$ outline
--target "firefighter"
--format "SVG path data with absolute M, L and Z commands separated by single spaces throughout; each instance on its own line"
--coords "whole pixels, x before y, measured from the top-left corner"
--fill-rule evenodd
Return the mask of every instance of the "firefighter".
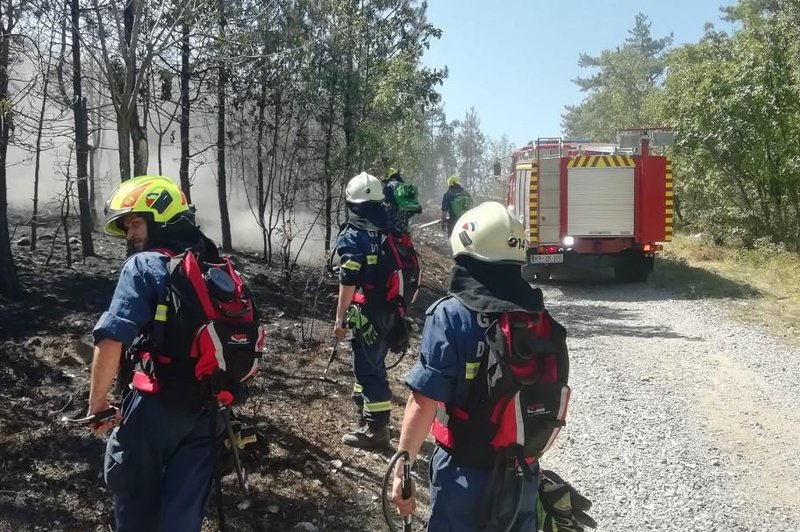
M 352 398 L 356 406 L 358 424 L 343 435 L 342 443 L 359 448 L 374 448 L 388 445 L 391 396 L 385 364 L 388 347 L 383 334 L 391 313 L 387 301 L 387 286 L 391 271 L 390 257 L 386 255 L 383 244 L 388 234 L 383 185 L 375 176 L 362 172 L 350 180 L 346 187 L 345 196 L 349 216 L 347 224 L 337 239 L 336 249 L 341 261 L 339 290 L 334 335 L 340 340 L 345 338 L 348 328 L 352 331 L 353 368 L 355 379 Z
M 413 461 L 430 431 L 437 442 L 430 464 L 430 506 L 429 531 L 451 530 L 461 532 L 504 529 L 514 520 L 513 531 L 534 530 L 539 476 L 538 465 L 534 462 L 525 480 L 520 509 L 515 513 L 519 492 L 515 487 L 517 469 L 504 467 L 493 475 L 494 460 L 472 464 L 455 457 L 456 450 L 473 449 L 481 445 L 466 438 L 457 442 L 439 418 L 452 407 L 465 408 L 480 365 L 487 352 L 486 333 L 492 313 L 517 312 L 541 312 L 543 308 L 542 294 L 522 280 L 520 265 L 525 263 L 524 228 L 500 203 L 486 202 L 464 214 L 450 241 L 455 263 L 451 275 L 448 295 L 427 309 L 418 361 L 405 379 L 410 391 L 403 419 L 398 449 L 407 451 Z M 401 460 L 394 472 L 392 500 L 402 516 L 412 513 L 415 506 L 415 495 L 404 500 L 401 489 L 403 465 Z
M 151 530 L 200 531 L 212 485 L 213 469 L 210 411 L 206 408 L 180 408 L 163 401 L 160 393 L 146 393 L 133 386 L 125 394 L 116 418 L 89 427 L 94 433 L 104 433 L 116 426 L 107 441 L 104 470 L 106 482 L 113 495 L 116 530 L 121 532 Z M 145 176 L 128 180 L 115 189 L 106 206 L 105 232 L 111 236 L 125 238 L 134 253 L 123 265 L 110 306 L 101 316 L 93 330 L 95 345 L 91 373 L 88 415 L 94 414 L 110 408 L 108 394 L 118 373 L 123 352 L 162 315 L 166 320 L 166 311 L 156 308 L 168 289 L 168 256 L 153 247 L 179 253 L 190 247 L 209 257 L 217 256 L 217 247 L 195 226 L 194 215 L 182 192 L 169 177 Z
M 418 201 L 418 189 L 415 185 L 406 182 L 396 168 L 390 167 L 383 182 L 384 199 L 388 217 L 387 224 L 394 235 L 408 234 L 409 218 L 422 212 L 422 208 Z
M 448 188 L 442 197 L 441 210 L 441 217 L 440 224 L 443 230 L 446 230 L 448 237 L 452 235 L 455 224 L 459 217 L 472 207 L 472 199 L 469 193 L 463 188 L 460 178 L 456 175 L 451 175 L 447 180 Z

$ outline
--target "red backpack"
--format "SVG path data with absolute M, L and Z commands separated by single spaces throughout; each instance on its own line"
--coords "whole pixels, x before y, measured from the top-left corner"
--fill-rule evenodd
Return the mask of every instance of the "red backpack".
M 551 445 L 564 425 L 570 393 L 568 382 L 569 365 L 565 329 L 552 318 L 546 310 L 537 313 L 511 312 L 499 314 L 485 332 L 489 351 L 481 360 L 475 379 L 471 381 L 467 403 L 463 409 L 440 403 L 432 431 L 435 439 L 461 463 L 468 466 L 487 468 L 495 466 L 499 457 L 514 457 L 520 465 L 538 459 Z
M 397 234 L 390 233 L 386 238 L 385 244 L 389 251 L 387 254 L 391 255 L 395 261 L 395 268 L 389 278 L 388 287 L 386 298 L 388 302 L 397 304 L 402 316 L 413 302 L 422 283 L 422 273 L 418 256 L 409 232 Z
M 134 345 L 138 361 L 132 380 L 132 386 L 146 393 L 157 393 L 169 404 L 191 408 L 198 407 L 214 396 L 223 405 L 241 402 L 247 397 L 243 383 L 255 374 L 265 339 L 264 329 L 259 322 L 259 314 L 251 293 L 229 259 L 221 257 L 218 262 L 210 262 L 203 259 L 200 254 L 190 249 L 177 255 L 165 250 L 153 250 L 169 255 L 169 287 L 165 299 L 159 302 L 152 326 L 145 331 Z

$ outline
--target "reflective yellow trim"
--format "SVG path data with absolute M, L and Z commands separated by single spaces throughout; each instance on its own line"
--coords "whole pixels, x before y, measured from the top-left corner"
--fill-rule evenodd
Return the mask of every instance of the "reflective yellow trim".
M 665 223 L 671 225 L 673 222 L 673 218 L 671 217 L 669 217 L 665 219 Z
M 673 205 L 673 200 L 667 200 L 666 202 L 666 206 L 670 207 L 675 205 Z
M 667 190 L 666 193 L 666 198 L 672 198 L 674 194 L 672 190 Z
M 538 193 L 533 192 L 535 193 L 530 193 L 529 198 L 529 199 L 533 200 L 537 200 L 538 198 Z
M 373 265 L 377 264 L 378 260 L 378 256 L 376 255 L 367 255 L 367 261 L 368 265 Z
M 155 321 L 167 321 L 168 306 L 164 304 L 159 304 L 157 306 L 154 318 Z
M 480 362 L 467 362 L 466 365 L 466 374 L 465 376 L 467 380 L 471 380 L 476 377 L 480 366 Z
M 531 163 L 519 163 L 515 166 L 517 170 L 529 170 L 533 168 L 533 164 Z
M 674 213 L 673 209 L 666 209 L 665 214 L 668 215 L 673 215 Z
M 671 242 L 672 240 L 672 236 L 668 234 L 665 238 L 665 242 Z
M 666 188 L 669 189 L 673 189 L 673 183 L 671 182 L 667 182 L 666 184 Z
M 372 413 L 385 412 L 391 410 L 391 401 L 375 402 L 370 403 L 366 401 L 364 403 L 364 411 Z
M 531 201 L 530 205 L 531 207 L 531 209 L 538 209 L 538 200 L 537 202 Z
M 353 392 L 356 393 L 362 393 L 363 391 L 363 386 L 358 383 L 354 383 L 353 388 Z
M 347 270 L 356 271 L 360 270 L 361 266 L 361 264 L 354 260 L 350 259 L 348 260 L 342 264 L 342 268 Z

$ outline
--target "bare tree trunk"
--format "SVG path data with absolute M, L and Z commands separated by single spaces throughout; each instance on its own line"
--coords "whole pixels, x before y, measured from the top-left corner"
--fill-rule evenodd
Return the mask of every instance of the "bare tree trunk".
M 277 151 L 279 143 L 280 122 L 282 105 L 282 93 L 277 89 L 274 105 L 273 135 L 271 146 L 271 155 L 270 168 L 266 193 L 269 212 L 267 228 L 268 234 L 268 252 L 267 263 L 271 264 L 273 257 L 273 252 L 272 237 L 277 226 L 277 216 L 275 212 L 275 182 L 277 171 Z
M 11 250 L 10 239 L 8 228 L 7 195 L 7 176 L 6 172 L 7 156 L 7 150 L 9 142 L 9 130 L 13 116 L 11 109 L 4 106 L 0 111 L 0 293 L 11 298 L 18 298 L 22 294 Z M 0 9 L 0 65 L 0 101 L 8 102 L 8 82 L 9 50 L 12 32 L 16 22 L 14 18 L 13 3 L 4 9 Z
M 30 249 L 35 251 L 37 242 L 38 216 L 40 163 L 41 157 L 41 145 L 43 134 L 45 113 L 48 102 L 48 90 L 50 78 L 50 71 L 52 54 L 49 54 L 43 82 L 42 93 L 42 100 L 38 119 L 35 146 L 34 188 L 33 201 L 33 211 L 31 219 Z M 52 38 L 49 50 L 52 51 Z
M 227 252 L 232 251 L 232 245 L 231 232 L 227 200 L 225 153 L 225 95 L 227 76 L 225 58 L 219 57 L 219 71 L 217 88 L 218 104 L 218 132 L 217 142 L 218 164 L 218 198 L 220 211 L 222 240 L 222 249 Z M 225 11 L 225 0 L 218 0 L 220 41 L 220 45 L 224 44 L 226 22 Z M 220 56 L 222 50 L 219 50 Z
M 189 152 L 190 108 L 189 84 L 190 80 L 190 26 L 186 18 L 189 14 L 184 14 L 181 26 L 182 35 L 181 44 L 181 69 L 180 80 L 181 102 L 180 137 L 181 153 L 179 174 L 180 184 L 182 189 L 188 201 L 191 202 L 190 184 L 189 177 L 189 164 L 190 156 Z
M 332 216 L 333 177 L 331 166 L 331 157 L 333 137 L 334 107 L 335 95 L 334 90 L 330 90 L 327 121 L 328 120 L 325 136 L 325 147 L 323 163 L 325 204 L 324 203 L 325 219 L 325 235 L 324 250 L 327 255 L 331 250 L 331 242 L 333 221 Z
M 117 115 L 117 126 L 118 148 L 119 159 L 120 179 L 123 182 L 131 178 L 131 153 L 130 144 L 131 140 L 130 115 L 118 110 Z
M 261 80 L 261 87 L 258 104 L 258 127 L 256 152 L 257 158 L 257 178 L 258 216 L 258 223 L 262 233 L 263 257 L 266 263 L 268 259 L 268 243 L 266 226 L 264 219 L 266 208 L 263 155 L 263 146 L 265 123 L 265 108 L 267 104 L 266 98 L 267 86 L 266 76 L 262 73 Z
M 81 75 L 81 60 L 79 27 L 80 21 L 79 0 L 71 0 L 72 40 L 73 74 L 73 109 L 75 120 L 76 144 L 76 163 L 82 256 L 85 258 L 94 255 L 92 232 L 92 218 L 89 197 L 87 164 L 88 160 L 88 113 L 86 99 L 82 96 Z
M 146 128 L 140 120 L 137 107 L 132 110 L 131 133 L 133 152 L 134 176 L 147 175 L 149 162 L 149 149 Z
M 146 128 L 146 121 L 140 121 L 138 109 L 138 95 L 135 91 L 131 97 L 131 106 L 128 111 L 130 116 L 129 130 L 130 130 L 133 152 L 133 176 L 146 175 L 149 161 L 149 153 Z M 135 10 L 135 0 L 130 0 L 126 3 L 123 13 L 123 21 L 126 45 L 130 48 L 130 60 L 127 64 L 126 77 L 127 77 L 126 86 L 135 87 L 137 72 L 136 55 L 135 44 L 132 38 Z M 142 84 L 146 92 L 147 83 Z
M 349 178 L 353 173 L 353 164 L 355 156 L 356 144 L 356 127 L 355 108 L 356 104 L 354 91 L 357 89 L 354 85 L 353 60 L 352 51 L 348 57 L 348 65 L 346 73 L 344 92 L 343 125 L 345 140 L 345 153 L 344 168 L 345 178 Z

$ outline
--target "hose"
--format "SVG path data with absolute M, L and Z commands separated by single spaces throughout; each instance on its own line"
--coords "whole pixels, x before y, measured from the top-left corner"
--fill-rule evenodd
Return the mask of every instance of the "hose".
M 397 463 L 400 459 L 404 459 L 404 470 L 402 486 L 402 494 L 403 498 L 407 498 L 411 496 L 412 492 L 411 467 L 409 453 L 404 450 L 398 450 L 390 460 L 382 484 L 382 506 L 384 518 L 390 532 L 398 532 L 393 519 L 388 493 L 391 489 L 393 473 Z M 411 532 L 411 515 L 403 517 L 403 532 Z
M 511 532 L 512 528 L 516 521 L 522 506 L 524 495 L 525 479 L 520 469 L 517 469 L 516 477 L 517 477 L 519 487 L 518 490 L 517 501 L 513 512 L 510 520 L 504 532 Z

